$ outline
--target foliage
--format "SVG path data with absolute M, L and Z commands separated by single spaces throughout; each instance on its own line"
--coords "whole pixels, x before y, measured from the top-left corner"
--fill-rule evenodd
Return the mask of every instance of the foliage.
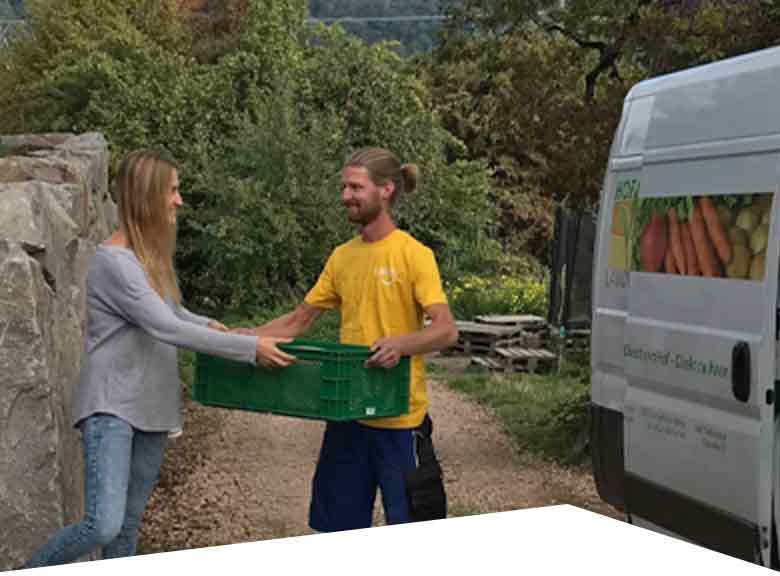
M 472 159 L 486 161 L 491 168 L 497 185 L 495 200 L 501 210 L 499 237 L 508 251 L 515 252 L 528 250 L 543 262 L 547 262 L 554 224 L 554 207 L 560 203 L 574 209 L 593 204 L 597 200 L 611 139 L 624 95 L 622 86 L 604 79 L 593 103 L 587 105 L 578 95 L 581 83 L 580 70 L 590 57 L 568 41 L 535 33 L 499 38 L 468 37 L 448 43 L 436 53 L 428 69 L 437 108 L 446 127 L 466 144 Z
M 548 259 L 555 205 L 571 208 L 592 207 L 597 203 L 610 146 L 626 92 L 637 80 L 777 44 L 780 7 L 758 0 L 719 2 L 708 0 L 646 0 L 575 2 L 560 3 L 556 0 L 465 0 L 461 8 L 453 10 L 441 43 L 428 64 L 428 75 L 438 110 L 446 128 L 465 143 L 471 159 L 485 161 L 493 171 L 498 190 L 495 199 L 501 209 L 499 238 L 510 251 L 527 249 L 545 263 Z
M 586 463 L 585 439 L 589 428 L 589 366 L 585 363 L 571 363 L 565 362 L 560 372 L 533 376 L 516 374 L 504 375 L 489 374 L 481 370 L 446 377 L 449 386 L 491 409 L 496 415 L 519 450 L 526 450 L 565 465 L 582 465 Z
M 357 146 L 376 145 L 390 148 L 403 160 L 420 166 L 420 190 L 399 202 L 397 223 L 435 250 L 445 279 L 462 272 L 496 271 L 505 259 L 493 238 L 495 211 L 490 201 L 490 179 L 485 163 L 467 159 L 462 143 L 445 131 L 432 107 L 431 95 L 412 65 L 383 45 L 368 46 L 337 27 L 307 26 L 305 0 L 236 0 L 225 5 L 232 40 L 212 45 L 197 36 L 198 25 L 176 0 L 64 0 L 56 4 L 37 0 L 30 3 L 29 33 L 18 36 L 0 56 L 0 125 L 11 132 L 102 131 L 111 144 L 114 165 L 133 147 L 164 146 L 177 158 L 185 203 L 180 213 L 177 267 L 184 293 L 194 309 L 219 316 L 232 311 L 249 315 L 301 297 L 315 280 L 330 250 L 356 233 L 349 227 L 339 201 L 339 170 L 348 152 Z M 237 23 L 228 16 L 242 14 Z
M 493 35 L 502 35 L 533 30 L 540 30 L 572 40 L 584 51 L 592 52 L 598 57 L 582 72 L 586 80 L 584 96 L 591 99 L 597 81 L 601 75 L 620 75 L 621 67 L 627 62 L 639 63 L 652 76 L 773 45 L 777 42 L 777 25 L 780 20 L 780 8 L 775 3 L 762 0 L 743 0 L 739 2 L 724 2 L 715 0 L 607 0 L 558 2 L 554 0 L 464 0 L 462 6 L 454 10 L 449 32 L 455 34 L 474 29 Z
M 289 56 L 299 68 L 279 68 L 286 78 L 274 88 L 255 95 L 251 118 L 246 119 L 193 186 L 192 212 L 198 217 L 182 228 L 181 270 L 188 270 L 186 292 L 206 304 L 206 298 L 223 304 L 216 310 L 241 309 L 250 312 L 302 295 L 316 278 L 331 248 L 353 235 L 339 204 L 339 170 L 348 152 L 357 146 L 378 145 L 393 149 L 401 159 L 418 163 L 421 176 L 420 191 L 398 203 L 397 223 L 436 251 L 442 273 L 448 279 L 463 270 L 496 269 L 500 250 L 490 236 L 495 213 L 489 201 L 489 179 L 483 165 L 458 159 L 459 143 L 441 128 L 426 103 L 427 91 L 400 57 L 381 46 L 368 47 L 337 28 L 317 27 L 308 42 Z
M 451 308 L 456 318 L 469 321 L 479 315 L 496 314 L 500 315 L 517 314 L 533 314 L 544 318 L 547 314 L 548 287 L 546 282 L 532 277 L 514 276 L 503 275 L 495 278 L 487 278 L 477 275 L 463 275 L 448 286 L 447 291 Z
M 9 46 L 4 48 L 0 66 L 0 112 L 5 130 L 71 130 L 79 127 L 78 114 L 86 111 L 95 98 L 91 90 L 107 86 L 106 76 L 113 72 L 113 63 L 121 67 L 142 65 L 165 55 L 161 71 L 181 64 L 181 52 L 188 44 L 186 31 L 176 16 L 179 10 L 174 0 L 136 1 L 75 0 L 58 4 L 56 10 L 46 0 L 32 0 L 26 4 L 28 24 L 24 34 L 15 34 Z M 119 95 L 123 86 L 118 84 L 114 95 Z M 154 80 L 149 80 L 148 85 L 154 85 Z

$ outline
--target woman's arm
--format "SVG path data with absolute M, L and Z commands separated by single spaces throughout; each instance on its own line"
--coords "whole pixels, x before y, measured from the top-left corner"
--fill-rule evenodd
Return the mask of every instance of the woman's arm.
M 102 287 L 117 310 L 126 320 L 138 326 L 155 339 L 176 346 L 244 362 L 286 366 L 295 358 L 278 349 L 275 344 L 281 340 L 244 335 L 224 333 L 196 324 L 181 320 L 151 287 L 139 262 L 132 255 L 108 255 L 104 275 L 99 275 L 97 280 L 104 279 Z
M 209 326 L 210 323 L 215 322 L 212 318 L 196 314 L 190 311 L 181 304 L 179 303 L 174 305 L 174 310 L 176 314 L 181 320 L 202 326 Z
M 220 322 L 209 317 L 199 315 L 190 311 L 180 304 L 174 306 L 174 311 L 180 319 L 192 323 L 223 332 L 229 332 L 228 328 Z

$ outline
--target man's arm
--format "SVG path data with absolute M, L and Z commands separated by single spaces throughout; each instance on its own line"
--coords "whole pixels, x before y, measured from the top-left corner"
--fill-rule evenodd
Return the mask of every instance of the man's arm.
M 411 356 L 424 354 L 445 349 L 454 345 L 458 339 L 458 331 L 448 304 L 440 303 L 431 305 L 424 309 L 427 316 L 431 319 L 431 323 L 420 331 L 404 335 L 379 339 L 372 347 L 373 354 L 366 363 L 367 367 L 379 366 L 390 368 L 399 363 L 401 356 Z
M 312 306 L 304 302 L 292 311 L 269 322 L 248 331 L 257 336 L 269 336 L 294 338 L 304 334 L 326 309 Z

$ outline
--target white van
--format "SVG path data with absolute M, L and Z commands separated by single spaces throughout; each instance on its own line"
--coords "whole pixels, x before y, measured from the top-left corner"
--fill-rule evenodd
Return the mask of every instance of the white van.
M 629 91 L 613 142 L 601 200 L 593 270 L 591 433 L 594 477 L 601 498 L 624 511 L 628 520 L 764 566 L 778 567 L 776 523 L 780 515 L 780 475 L 778 469 L 777 399 L 779 215 L 776 197 L 780 180 L 780 49 L 770 49 L 642 82 Z

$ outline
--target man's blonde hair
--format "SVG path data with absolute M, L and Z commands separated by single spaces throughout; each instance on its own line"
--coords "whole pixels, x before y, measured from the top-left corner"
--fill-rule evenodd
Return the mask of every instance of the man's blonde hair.
M 151 286 L 163 298 L 170 297 L 176 302 L 180 302 L 181 297 L 173 264 L 176 240 L 176 225 L 170 222 L 170 205 L 168 195 L 176 167 L 173 160 L 159 151 L 143 149 L 128 153 L 119 167 L 117 178 L 117 190 L 120 225 L 128 244 L 143 266 Z
M 393 153 L 384 148 L 366 147 L 354 151 L 348 159 L 344 167 L 362 167 L 366 169 L 373 184 L 380 186 L 392 181 L 394 185 L 394 191 L 389 202 L 394 205 L 399 195 L 414 192 L 417 186 L 418 170 L 416 164 L 402 164 Z

